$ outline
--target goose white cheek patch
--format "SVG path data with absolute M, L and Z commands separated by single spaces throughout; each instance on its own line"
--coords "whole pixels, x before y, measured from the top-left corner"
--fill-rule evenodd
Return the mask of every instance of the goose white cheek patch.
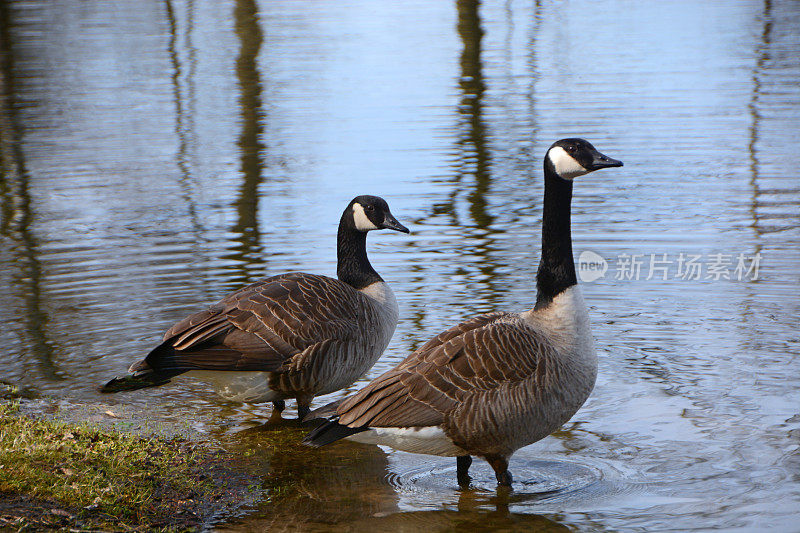
M 367 216 L 362 205 L 358 203 L 354 203 L 353 206 L 354 221 L 356 229 L 360 231 L 366 231 L 378 229 L 378 228 Z
M 559 176 L 565 179 L 572 179 L 590 172 L 581 165 L 560 146 L 557 146 L 549 150 L 548 156 L 553 165 L 556 172 Z

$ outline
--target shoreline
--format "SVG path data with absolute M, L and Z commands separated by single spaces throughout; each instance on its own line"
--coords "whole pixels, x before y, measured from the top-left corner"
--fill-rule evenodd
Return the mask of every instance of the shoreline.
M 0 384 L 0 528 L 10 527 L 19 530 L 41 529 L 164 530 L 193 530 L 204 529 L 240 514 L 244 508 L 253 506 L 263 498 L 262 478 L 247 472 L 244 458 L 231 458 L 219 444 L 200 438 L 186 425 L 149 420 L 147 416 L 124 407 L 69 403 L 52 399 L 27 399 L 12 386 Z

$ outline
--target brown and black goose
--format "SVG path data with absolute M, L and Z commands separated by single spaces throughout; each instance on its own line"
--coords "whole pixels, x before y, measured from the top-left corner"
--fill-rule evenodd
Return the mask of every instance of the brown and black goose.
M 311 416 L 334 417 L 308 434 L 304 442 L 319 447 L 342 438 L 388 446 L 408 452 L 457 457 L 458 482 L 463 485 L 470 483 L 468 471 L 473 455 L 484 458 L 493 468 L 499 485 L 511 485 L 512 477 L 508 470 L 508 460 L 515 450 L 544 438 L 570 419 L 588 397 L 596 380 L 597 362 L 585 303 L 578 287 L 572 252 L 570 210 L 574 178 L 602 168 L 622 166 L 622 162 L 606 157 L 584 139 L 560 139 L 549 148 L 544 161 L 545 185 L 541 261 L 537 275 L 537 298 L 534 308 L 520 313 L 494 312 L 470 318 L 431 339 L 394 368 L 380 376 L 353 395 L 312 412 Z
M 370 264 L 366 250 L 366 235 L 370 230 L 389 229 L 408 233 L 408 229 L 397 221 L 382 198 L 373 196 L 358 196 L 350 202 L 340 219 L 337 241 L 337 279 L 319 275 L 295 272 L 273 276 L 236 291 L 207 309 L 188 316 L 167 331 L 161 344 L 151 351 L 145 359 L 132 365 L 127 375 L 113 379 L 102 388 L 102 392 L 116 392 L 160 385 L 181 374 L 211 382 L 219 395 L 229 400 L 255 403 L 272 401 L 277 415 L 285 406 L 285 399 L 296 398 L 300 419 L 307 413 L 314 396 L 330 393 L 350 385 L 372 367 L 390 341 L 398 322 L 398 306 L 392 291 Z

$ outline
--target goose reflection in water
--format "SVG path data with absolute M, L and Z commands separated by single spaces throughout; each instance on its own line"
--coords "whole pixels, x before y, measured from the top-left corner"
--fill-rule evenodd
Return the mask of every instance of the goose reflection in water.
M 382 516 L 397 512 L 398 493 L 385 481 L 389 465 L 387 454 L 377 446 L 349 443 L 345 446 L 316 450 L 297 445 L 304 431 L 295 420 L 278 423 L 270 423 L 235 433 L 231 448 L 233 453 L 247 455 L 253 463 L 247 467 L 262 477 L 267 499 L 242 523 L 232 522 L 215 530 L 222 531 L 282 530 L 286 529 L 309 530 L 320 524 L 347 524 L 365 516 Z

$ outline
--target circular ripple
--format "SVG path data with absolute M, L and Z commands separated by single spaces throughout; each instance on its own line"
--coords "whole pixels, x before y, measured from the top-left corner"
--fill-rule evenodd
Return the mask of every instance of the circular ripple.
M 596 468 L 572 462 L 555 460 L 528 460 L 526 461 L 514 461 L 510 467 L 514 480 L 513 484 L 514 500 L 546 499 L 584 489 L 602 479 L 602 472 Z M 388 474 L 387 482 L 399 492 L 408 494 L 419 493 L 440 493 L 460 490 L 457 483 L 455 459 L 445 460 L 437 458 L 434 463 L 422 468 L 414 468 Z M 470 470 L 471 479 L 470 490 L 491 493 L 497 492 L 497 483 L 493 470 L 483 461 L 476 458 Z

